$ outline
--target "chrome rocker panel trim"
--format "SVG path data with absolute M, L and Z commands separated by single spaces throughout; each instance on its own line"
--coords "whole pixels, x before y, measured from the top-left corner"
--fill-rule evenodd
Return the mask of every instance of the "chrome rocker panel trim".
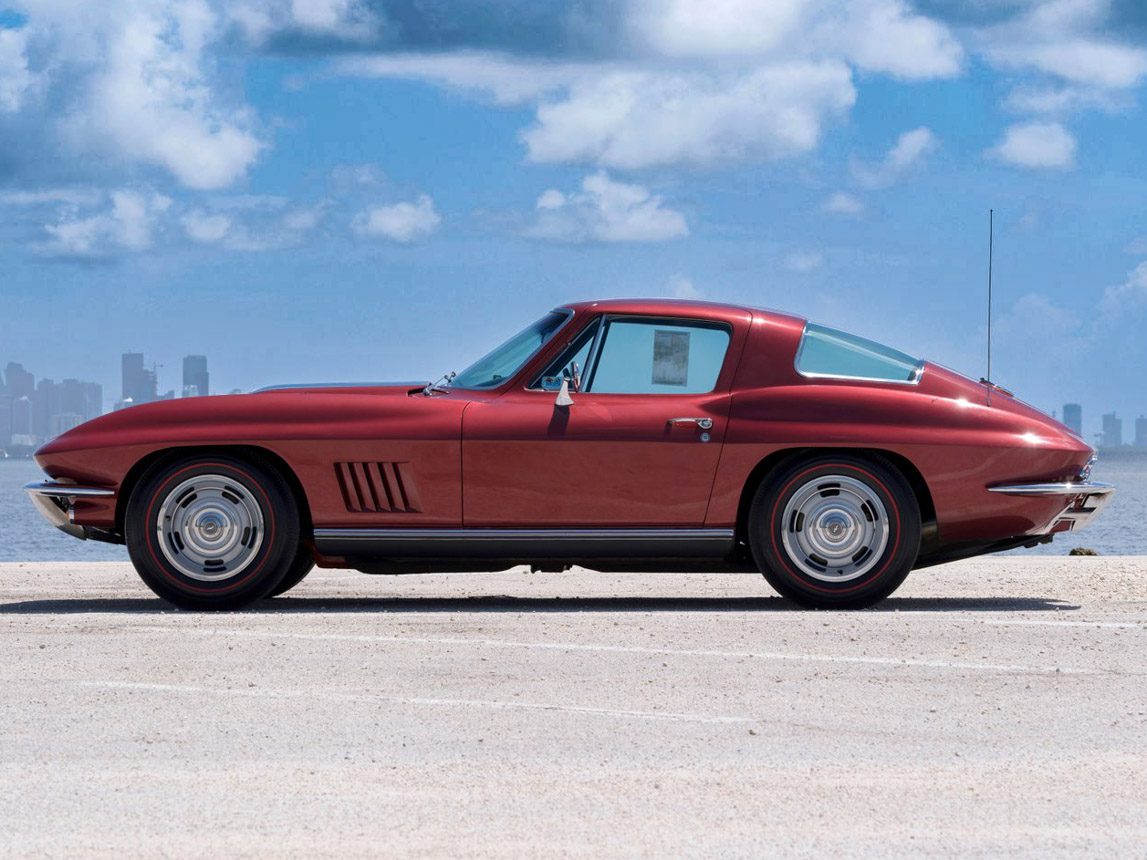
M 107 488 L 90 487 L 47 481 L 27 483 L 24 488 L 36 508 L 47 521 L 70 536 L 83 540 L 88 538 L 87 530 L 83 526 L 75 525 L 72 521 L 72 501 L 77 498 L 105 498 L 115 496 L 115 491 Z
M 316 528 L 314 534 L 316 548 L 325 555 L 355 557 L 396 558 L 498 558 L 502 559 L 624 557 L 717 557 L 727 555 L 734 547 L 733 529 L 671 528 L 567 529 L 343 528 Z

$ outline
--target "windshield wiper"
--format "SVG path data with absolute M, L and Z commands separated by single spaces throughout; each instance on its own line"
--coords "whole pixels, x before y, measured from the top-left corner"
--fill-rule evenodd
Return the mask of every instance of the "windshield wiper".
M 436 392 L 443 392 L 448 391 L 450 384 L 456 376 L 456 372 L 451 371 L 446 373 L 436 381 L 428 383 L 423 389 L 424 396 L 431 396 Z

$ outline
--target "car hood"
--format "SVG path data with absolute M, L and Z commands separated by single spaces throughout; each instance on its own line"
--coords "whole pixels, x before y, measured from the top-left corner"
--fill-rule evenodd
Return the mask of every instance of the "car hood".
M 328 438 L 334 426 L 345 438 L 369 438 L 377 434 L 381 422 L 399 422 L 414 432 L 459 434 L 456 421 L 439 422 L 448 413 L 460 413 L 468 398 L 444 396 L 424 397 L 420 390 L 426 383 L 390 383 L 328 386 L 305 386 L 268 389 L 257 393 L 183 398 L 135 405 L 90 420 L 44 444 L 35 454 L 43 466 L 44 458 L 72 451 L 134 445 L 233 444 L 273 439 Z

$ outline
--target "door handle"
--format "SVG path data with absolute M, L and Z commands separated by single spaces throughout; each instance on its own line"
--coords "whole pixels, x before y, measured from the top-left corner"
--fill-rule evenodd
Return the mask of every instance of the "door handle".
M 699 428 L 703 430 L 710 430 L 713 426 L 713 422 L 711 418 L 705 417 L 679 417 L 667 419 L 667 423 L 674 426 L 689 424 L 694 424 Z

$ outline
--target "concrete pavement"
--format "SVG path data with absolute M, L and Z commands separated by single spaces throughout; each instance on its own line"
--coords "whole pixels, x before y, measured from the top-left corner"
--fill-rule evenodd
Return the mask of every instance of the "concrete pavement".
M 484 574 L 395 578 L 318 570 L 296 590 L 251 612 L 215 615 L 174 612 L 152 597 L 126 564 L 0 564 L 0 855 L 457 856 L 615 856 L 809 854 L 1137 854 L 1147 847 L 1147 558 L 1018 558 L 966 562 L 914 573 L 897 595 L 875 610 L 841 613 L 794 611 L 753 575 Z

